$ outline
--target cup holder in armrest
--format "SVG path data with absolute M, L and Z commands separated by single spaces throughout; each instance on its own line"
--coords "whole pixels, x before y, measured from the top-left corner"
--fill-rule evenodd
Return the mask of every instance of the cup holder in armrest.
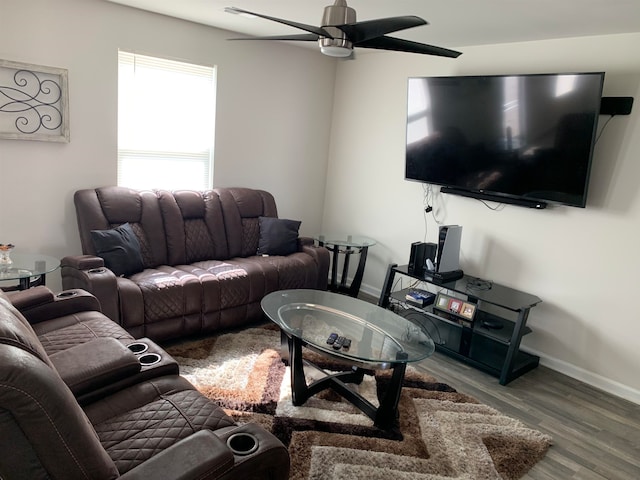
M 170 375 L 179 374 L 179 368 L 177 362 L 166 352 L 152 340 L 143 336 L 142 338 L 130 340 L 127 346 L 128 350 L 138 357 L 139 362 L 141 366 L 141 373 L 146 372 L 156 372 L 152 375 Z
M 74 290 L 69 290 L 61 292 L 57 294 L 56 293 L 56 297 L 61 298 L 66 298 L 78 295 L 78 292 Z
M 141 354 L 147 351 L 149 347 L 147 343 L 141 342 L 134 342 L 126 346 L 132 352 L 137 355 Z
M 253 454 L 258 449 L 259 441 L 255 435 L 244 432 L 231 435 L 227 440 L 227 445 L 234 454 L 241 456 Z
M 97 267 L 99 268 L 93 268 L 89 270 L 88 269 L 88 273 L 97 274 L 106 272 L 106 268 L 102 267 Z
M 154 353 L 144 353 L 138 357 L 140 364 L 144 367 L 154 365 L 160 362 L 162 358 L 160 354 Z
M 148 352 L 149 346 L 146 342 L 137 341 L 131 343 L 126 346 L 131 352 L 137 356 L 140 363 L 143 367 L 155 365 L 161 361 L 162 357 L 160 354 L 153 352 Z

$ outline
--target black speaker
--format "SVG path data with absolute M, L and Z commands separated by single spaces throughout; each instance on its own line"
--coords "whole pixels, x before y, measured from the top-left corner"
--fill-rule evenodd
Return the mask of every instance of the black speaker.
M 417 275 L 421 275 L 424 269 L 424 265 L 426 260 L 425 256 L 427 243 L 422 242 L 415 242 L 411 244 L 410 258 L 408 265 L 408 272 Z
M 437 250 L 437 244 L 433 243 L 415 242 L 411 244 L 410 258 L 408 265 L 408 272 L 415 275 L 422 275 L 425 270 L 427 259 L 431 260 L 434 264 Z
M 633 97 L 602 97 L 601 100 L 600 115 L 628 115 L 631 113 L 633 101 Z

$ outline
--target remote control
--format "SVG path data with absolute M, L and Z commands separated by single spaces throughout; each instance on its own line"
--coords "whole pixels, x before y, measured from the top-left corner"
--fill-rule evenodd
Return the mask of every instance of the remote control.
M 326 343 L 330 345 L 334 344 L 334 343 L 338 337 L 338 334 L 336 333 L 331 333 L 327 339 Z
M 343 345 L 342 345 L 344 349 L 349 349 L 349 348 L 351 344 L 351 339 L 347 338 L 345 338 L 344 342 L 343 340 Z
M 345 337 L 341 336 L 339 336 L 332 345 L 334 349 L 338 350 L 341 348 L 342 348 Z

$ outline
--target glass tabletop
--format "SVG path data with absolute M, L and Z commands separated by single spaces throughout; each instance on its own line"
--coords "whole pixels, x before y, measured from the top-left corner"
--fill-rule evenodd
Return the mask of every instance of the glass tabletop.
M 33 277 L 41 275 L 45 275 L 59 268 L 61 262 L 57 258 L 45 255 L 35 254 L 31 254 L 11 253 L 10 257 L 13 263 L 7 265 L 0 265 L 0 280 L 16 280 Z
M 334 245 L 348 247 L 354 247 L 359 248 L 372 246 L 376 244 L 376 241 L 370 238 L 358 235 L 354 235 L 341 233 L 330 234 L 324 233 L 313 235 L 314 240 L 315 240 L 322 244 L 329 245 Z
M 474 298 L 478 300 L 496 305 L 516 312 L 524 309 L 532 307 L 543 301 L 539 297 L 502 285 L 467 275 L 457 280 L 438 284 L 441 287 L 465 294 L 470 298 Z M 408 271 L 408 266 L 404 265 L 395 268 L 399 272 L 407 275 L 411 275 Z
M 355 298 L 326 291 L 303 289 L 272 292 L 263 298 L 261 305 L 266 315 L 279 326 L 286 334 L 296 336 L 311 346 L 332 355 L 359 362 L 378 364 L 408 363 L 422 360 L 433 354 L 435 346 L 431 338 L 419 326 L 388 310 Z M 349 350 L 343 349 L 337 350 L 327 343 L 327 339 L 332 332 L 352 340 Z

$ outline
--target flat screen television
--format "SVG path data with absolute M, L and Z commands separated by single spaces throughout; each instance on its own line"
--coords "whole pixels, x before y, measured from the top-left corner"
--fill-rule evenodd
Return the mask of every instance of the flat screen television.
M 585 207 L 604 78 L 604 72 L 587 73 L 435 77 L 413 77 L 408 79 L 406 151 L 405 179 L 443 186 L 440 191 L 543 209 L 548 203 Z

